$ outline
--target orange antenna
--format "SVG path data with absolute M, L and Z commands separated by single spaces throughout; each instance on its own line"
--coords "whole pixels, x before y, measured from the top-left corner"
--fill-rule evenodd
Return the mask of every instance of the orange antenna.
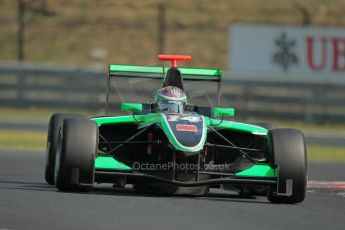
M 183 61 L 188 62 L 192 60 L 192 57 L 188 55 L 166 55 L 160 54 L 159 56 L 158 54 L 158 59 L 162 61 L 171 61 L 171 66 L 173 67 L 177 67 L 177 62 L 179 61 Z

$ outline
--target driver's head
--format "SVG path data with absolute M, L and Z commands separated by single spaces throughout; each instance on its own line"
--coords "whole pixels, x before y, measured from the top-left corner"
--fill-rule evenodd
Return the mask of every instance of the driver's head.
M 158 106 L 159 111 L 163 112 L 178 113 L 182 113 L 184 110 L 185 106 L 187 102 L 187 97 L 183 90 L 177 87 L 172 86 L 168 86 L 157 90 L 155 97 L 155 100 Z

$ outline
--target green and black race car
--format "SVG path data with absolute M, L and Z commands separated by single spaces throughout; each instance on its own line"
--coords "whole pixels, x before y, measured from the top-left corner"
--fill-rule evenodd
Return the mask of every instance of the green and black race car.
M 266 195 L 269 201 L 277 203 L 298 203 L 304 200 L 306 192 L 307 170 L 307 155 L 303 133 L 295 129 L 280 129 L 270 125 L 257 125 L 225 120 L 224 117 L 234 117 L 234 109 L 230 108 L 198 106 L 188 103 L 188 97 L 184 91 L 183 81 L 206 81 L 218 83 L 218 103 L 220 99 L 221 70 L 213 69 L 178 68 L 177 61 L 191 61 L 191 56 L 169 55 L 159 55 L 159 59 L 171 61 L 171 67 L 134 66 L 130 65 L 109 65 L 106 96 L 106 116 L 90 117 L 80 115 L 57 113 L 50 118 L 46 154 L 45 178 L 48 183 L 63 191 L 91 191 L 96 183 L 109 183 L 122 187 L 130 183 L 136 191 L 153 193 L 168 194 L 207 195 L 211 187 L 238 192 L 242 195 Z M 163 86 L 156 91 L 155 100 L 151 103 L 121 103 L 121 110 L 131 113 L 128 115 L 112 115 L 108 114 L 110 79 L 114 77 L 163 79 Z

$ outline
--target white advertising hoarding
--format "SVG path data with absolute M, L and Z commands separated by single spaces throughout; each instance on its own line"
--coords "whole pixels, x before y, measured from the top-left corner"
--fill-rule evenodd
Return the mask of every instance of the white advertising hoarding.
M 244 73 L 247 75 L 260 75 L 283 76 L 290 75 L 331 76 L 333 77 L 338 76 L 345 78 L 345 29 L 335 28 L 305 27 L 242 25 L 234 25 L 230 27 L 230 60 L 229 64 L 230 72 L 235 73 Z

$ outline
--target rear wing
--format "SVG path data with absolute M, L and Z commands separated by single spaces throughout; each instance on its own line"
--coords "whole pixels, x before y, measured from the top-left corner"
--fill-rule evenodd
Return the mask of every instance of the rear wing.
M 157 56 L 160 61 L 171 61 L 171 67 L 157 66 L 148 66 L 128 65 L 110 64 L 108 70 L 107 80 L 106 97 L 106 101 L 105 114 L 108 114 L 109 95 L 110 89 L 110 78 L 113 77 L 136 78 L 140 78 L 159 79 L 165 80 L 168 72 L 171 68 L 176 68 L 180 71 L 183 80 L 192 81 L 209 81 L 217 82 L 218 89 L 217 92 L 217 105 L 221 104 L 220 103 L 221 91 L 221 82 L 222 70 L 218 69 L 210 69 L 188 68 L 178 68 L 177 63 L 181 61 L 187 62 L 192 60 L 191 56 L 185 55 L 164 55 L 162 54 Z
M 168 70 L 170 69 L 170 67 L 148 66 L 124 65 L 110 64 L 108 74 L 109 72 L 109 77 L 117 77 L 140 78 L 164 79 Z M 218 69 L 210 69 L 188 68 L 178 68 L 182 75 L 183 80 L 200 81 L 208 81 L 221 82 L 222 70 Z

